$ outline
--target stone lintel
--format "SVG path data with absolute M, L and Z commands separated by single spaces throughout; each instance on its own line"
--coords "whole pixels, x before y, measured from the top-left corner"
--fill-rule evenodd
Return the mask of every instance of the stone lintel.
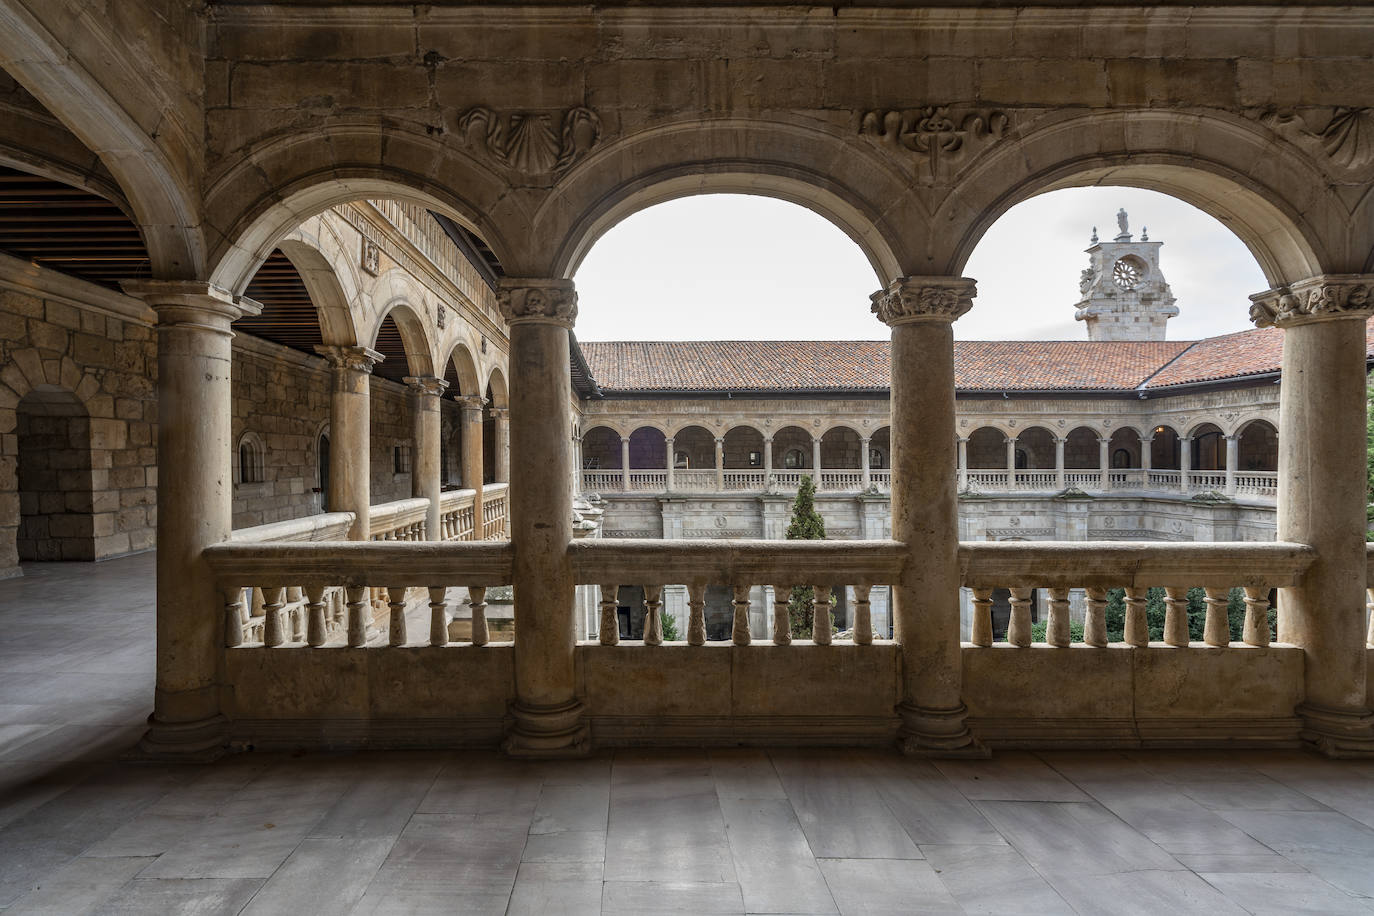
M 922 321 L 939 321 L 952 322 L 968 311 L 976 294 L 976 281 L 968 278 L 930 276 L 926 277 L 901 277 L 892 282 L 888 287 L 873 294 L 871 310 L 885 324 L 892 326 Z
M 1260 328 L 1271 327 L 1286 328 L 1325 320 L 1348 319 L 1365 320 L 1374 314 L 1374 275 L 1350 274 L 1324 274 L 1251 295 L 1250 319 Z

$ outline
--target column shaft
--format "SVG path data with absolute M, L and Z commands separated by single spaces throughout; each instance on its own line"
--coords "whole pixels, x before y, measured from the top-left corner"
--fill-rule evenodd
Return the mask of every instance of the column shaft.
M 1226 444 L 1226 472 L 1225 495 L 1234 497 L 1237 491 L 1237 481 L 1239 436 L 1226 436 L 1225 440 Z
M 814 481 L 817 491 L 823 489 L 822 472 L 821 443 L 821 437 L 813 437 L 812 449 L 813 453 L 812 457 Z
M 771 489 L 773 478 L 773 440 L 770 436 L 763 440 L 763 460 L 765 475 L 765 479 L 764 483 L 765 489 Z
M 370 378 L 373 366 L 383 358 L 381 354 L 364 347 L 326 345 L 315 348 L 329 362 L 332 372 L 330 411 L 330 462 L 329 503 L 331 511 L 352 511 L 356 518 L 349 532 L 349 540 L 364 541 L 370 539 Z
M 968 468 L 967 453 L 968 437 L 957 437 L 957 450 L 958 490 L 962 492 L 968 489 Z
M 862 477 L 861 482 L 862 489 L 867 490 L 871 484 L 871 473 L 869 449 L 870 439 L 862 436 L 860 440 L 861 454 L 861 473 Z
M 495 482 L 508 484 L 510 475 L 509 412 L 507 408 L 491 408 L 489 412 L 494 420 Z M 575 474 L 581 469 L 575 462 L 574 467 Z
M 629 437 L 621 437 L 621 458 L 622 488 L 625 492 L 630 490 L 630 441 Z
M 1100 475 L 1099 488 L 1104 491 L 1109 489 L 1109 478 L 1110 460 L 1109 451 L 1110 439 L 1099 437 L 1099 469 Z
M 407 377 L 405 381 L 412 391 L 412 403 L 414 412 L 416 450 L 412 468 L 412 496 L 428 499 L 429 505 L 426 515 L 426 539 L 431 540 L 443 540 L 440 506 L 441 480 L 441 416 L 440 399 L 448 384 L 444 380 L 432 377 Z
M 717 492 L 723 492 L 725 488 L 724 479 L 724 439 L 718 436 L 715 440 L 715 466 L 716 474 Z
M 675 464 L 674 457 L 675 441 L 673 437 L 665 437 L 665 451 L 666 455 L 665 466 L 665 470 L 666 478 L 665 487 L 668 492 L 672 492 L 675 487 Z
M 456 399 L 461 409 L 462 487 L 474 490 L 473 505 L 473 540 L 482 540 L 484 535 L 482 514 L 484 469 L 483 446 L 483 411 L 485 400 L 479 396 L 465 396 Z
M 1192 438 L 1182 436 L 1179 440 L 1180 454 L 1180 490 L 1185 495 L 1189 492 L 1190 482 L 1191 458 L 1192 460 L 1191 448 Z
M 1066 489 L 1065 465 L 1065 450 L 1066 438 L 1062 437 L 1055 437 L 1055 454 L 1056 486 L 1058 490 L 1062 490 Z

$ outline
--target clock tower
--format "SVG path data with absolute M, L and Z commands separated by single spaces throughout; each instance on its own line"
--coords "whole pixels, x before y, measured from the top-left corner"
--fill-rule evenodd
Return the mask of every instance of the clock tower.
M 1082 271 L 1080 282 L 1081 299 L 1077 304 L 1075 318 L 1087 323 L 1089 340 L 1097 341 L 1146 340 L 1164 341 L 1167 320 L 1179 314 L 1172 292 L 1159 267 L 1159 251 L 1162 243 L 1149 241 L 1148 230 L 1142 230 L 1140 241 L 1134 241 L 1129 230 L 1127 212 L 1123 209 L 1116 214 L 1119 232 L 1110 242 L 1100 242 L 1094 227 L 1089 250 L 1090 266 Z

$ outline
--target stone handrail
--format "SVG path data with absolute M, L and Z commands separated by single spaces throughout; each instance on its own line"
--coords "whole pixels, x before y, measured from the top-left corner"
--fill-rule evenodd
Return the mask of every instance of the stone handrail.
M 894 580 L 900 571 L 905 548 L 897 542 L 876 540 L 860 541 L 694 540 L 689 542 L 640 539 L 597 539 L 573 542 L 569 547 L 576 582 L 593 585 L 605 582 L 732 583 L 790 582 L 802 583 L 885 584 Z
M 496 586 L 511 583 L 513 554 L 509 542 L 454 542 L 355 542 L 307 544 L 229 543 L 208 547 L 203 555 L 222 586 L 288 587 L 381 586 L 398 583 L 414 586 L 437 584 Z
M 231 541 L 260 543 L 267 542 L 306 542 L 346 540 L 348 532 L 355 519 L 353 512 L 330 512 L 234 530 L 231 535 Z
M 423 540 L 425 521 L 429 506 L 429 500 L 422 498 L 409 498 L 371 506 L 370 511 L 370 531 L 373 540 Z
M 1005 587 L 1008 583 L 1038 587 L 1076 587 L 1097 586 L 1108 588 L 1144 586 L 1232 587 L 1257 586 L 1279 587 L 1293 585 L 1317 557 L 1314 550 L 1306 545 L 1282 542 L 1270 543 L 1198 543 L 1116 542 L 975 542 L 961 543 L 959 553 L 964 586 Z

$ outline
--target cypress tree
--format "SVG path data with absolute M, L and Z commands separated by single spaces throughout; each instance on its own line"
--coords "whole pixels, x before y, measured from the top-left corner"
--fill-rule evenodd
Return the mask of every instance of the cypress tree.
M 794 502 L 791 518 L 785 536 L 789 540 L 819 540 L 825 538 L 824 521 L 814 507 L 815 484 L 810 475 L 802 475 L 797 496 Z M 794 586 L 789 601 L 789 618 L 792 637 L 796 639 L 810 639 L 813 634 L 814 604 L 814 589 L 810 586 Z

